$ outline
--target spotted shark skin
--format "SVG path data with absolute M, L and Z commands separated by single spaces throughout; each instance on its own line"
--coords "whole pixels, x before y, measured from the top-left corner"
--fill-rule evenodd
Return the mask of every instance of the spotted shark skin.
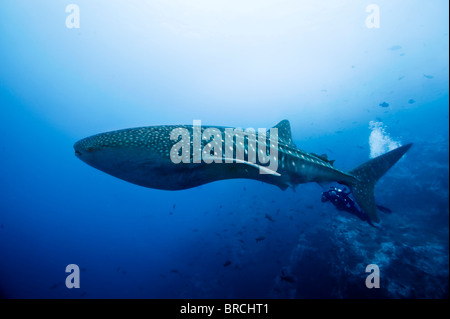
M 216 161 L 208 164 L 204 162 L 194 163 L 193 156 L 193 140 L 190 141 L 191 150 L 189 163 L 174 163 L 171 158 L 171 152 L 177 140 L 171 140 L 170 135 L 174 129 L 182 128 L 194 135 L 194 126 L 186 125 L 169 125 L 132 128 L 97 134 L 83 139 L 74 144 L 75 155 L 89 165 L 118 178 L 145 187 L 166 190 L 182 190 L 221 180 L 240 178 L 252 179 L 278 186 L 282 190 L 309 182 L 337 182 L 349 186 L 359 206 L 374 222 L 379 222 L 373 192 L 376 181 L 392 166 L 398 161 L 412 144 L 405 145 L 372 160 L 349 172 L 344 172 L 333 167 L 332 162 L 322 157 L 300 150 L 292 141 L 290 125 L 289 121 L 284 120 L 273 127 L 278 129 L 276 156 L 277 169 L 261 175 L 261 168 L 267 170 L 267 164 L 263 164 L 257 157 L 255 163 L 234 160 L 226 155 L 226 151 L 223 147 L 221 154 L 217 154 Z M 257 130 L 252 137 L 250 132 L 243 143 L 237 143 L 237 139 L 233 139 L 234 157 L 240 149 L 247 155 L 250 147 L 255 145 L 248 143 L 248 138 L 255 138 L 258 147 L 261 142 L 266 146 L 273 145 L 274 138 L 268 132 L 266 138 L 259 140 Z M 227 132 L 225 127 L 213 127 L 219 130 L 225 140 Z M 208 141 L 202 139 L 200 147 L 204 148 Z M 212 126 L 201 126 L 203 132 Z

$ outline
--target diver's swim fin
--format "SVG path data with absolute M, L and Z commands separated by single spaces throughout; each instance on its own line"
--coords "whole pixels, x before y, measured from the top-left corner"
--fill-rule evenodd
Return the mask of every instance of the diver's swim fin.
M 357 181 L 348 184 L 356 201 L 360 207 L 371 219 L 373 221 L 378 223 L 380 220 L 377 211 L 374 196 L 374 187 L 377 181 L 408 151 L 412 144 L 412 143 L 405 145 L 372 159 L 352 170 L 348 173 L 355 177 Z

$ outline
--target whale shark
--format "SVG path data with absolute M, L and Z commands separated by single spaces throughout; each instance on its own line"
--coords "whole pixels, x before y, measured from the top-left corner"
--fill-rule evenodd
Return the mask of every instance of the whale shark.
M 256 180 L 277 186 L 282 190 L 296 187 L 300 184 L 311 182 L 335 182 L 348 186 L 357 204 L 370 218 L 373 222 L 380 222 L 374 196 L 374 188 L 377 181 L 408 151 L 412 143 L 397 148 L 370 160 L 347 172 L 342 171 L 334 167 L 334 160 L 329 160 L 327 156 L 306 152 L 297 147 L 292 140 L 290 124 L 288 120 L 283 120 L 265 133 L 253 130 L 244 131 L 234 128 L 188 125 L 164 125 L 130 128 L 97 134 L 80 140 L 74 144 L 75 155 L 86 164 L 125 181 L 149 188 L 165 190 L 182 190 L 221 180 L 242 178 Z M 209 161 L 194 160 L 196 154 L 209 154 Z M 215 137 L 202 135 L 209 131 L 213 130 Z M 250 158 L 251 150 L 262 156 Z M 224 146 L 219 142 L 224 140 L 232 143 Z M 271 165 L 267 165 L 267 156 L 272 160 Z M 272 147 L 270 153 L 266 152 L 268 146 Z M 245 154 L 243 159 L 236 155 Z M 172 132 L 183 132 L 177 135 Z

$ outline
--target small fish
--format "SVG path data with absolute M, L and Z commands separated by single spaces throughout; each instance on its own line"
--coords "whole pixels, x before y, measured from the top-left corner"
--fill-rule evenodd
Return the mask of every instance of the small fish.
M 260 237 L 255 238 L 256 242 L 259 242 L 264 240 L 266 238 L 264 236 L 260 236 Z
M 224 267 L 228 267 L 227 266 L 231 265 L 231 261 L 227 260 L 223 265 Z
M 410 104 L 412 104 L 416 102 L 414 99 L 409 99 L 408 102 Z
M 389 50 L 394 51 L 398 50 L 402 48 L 400 45 L 395 45 L 391 47 L 390 46 Z
M 388 107 L 389 107 L 389 103 L 385 102 L 383 102 L 378 105 L 385 108 Z
M 280 280 L 285 281 L 290 283 L 294 283 L 296 281 L 294 277 L 291 275 L 289 270 L 285 268 L 283 268 L 280 275 Z
M 59 287 L 60 286 L 62 286 L 62 283 L 55 283 L 57 284 L 53 284 L 50 288 L 50 290 L 53 290 Z
M 285 276 L 280 276 L 280 279 L 283 281 L 290 282 L 288 283 L 293 283 L 295 282 L 295 278 L 291 276 L 287 275 L 283 275 Z
M 423 76 L 428 79 L 433 79 L 434 77 L 435 76 L 429 75 L 424 74 Z
M 276 221 L 268 214 L 265 214 L 265 218 L 272 222 Z
M 390 214 L 392 213 L 392 210 L 386 207 L 380 205 L 376 205 L 377 208 L 381 211 L 385 213 Z

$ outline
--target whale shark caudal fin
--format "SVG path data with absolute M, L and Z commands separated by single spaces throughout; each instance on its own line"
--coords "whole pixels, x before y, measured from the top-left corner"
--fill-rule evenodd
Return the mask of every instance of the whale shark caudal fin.
M 408 151 L 412 144 L 412 143 L 405 145 L 372 159 L 352 170 L 348 173 L 355 177 L 358 181 L 348 184 L 356 201 L 360 207 L 371 219 L 373 221 L 378 223 L 380 220 L 377 211 L 374 196 L 374 187 L 377 181 Z

